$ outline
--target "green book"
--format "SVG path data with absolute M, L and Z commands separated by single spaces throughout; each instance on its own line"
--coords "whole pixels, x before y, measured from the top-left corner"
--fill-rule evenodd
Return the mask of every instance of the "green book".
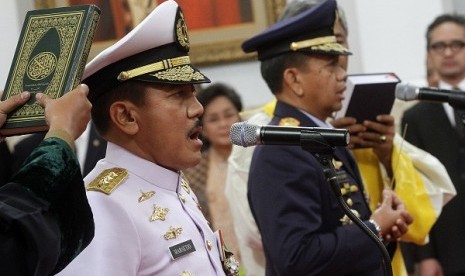
M 31 92 L 31 98 L 28 103 L 8 115 L 7 122 L 0 130 L 0 135 L 7 136 L 47 131 L 48 127 L 46 123 L 44 110 L 35 99 L 35 93 L 42 92 L 53 98 L 58 98 L 73 89 L 80 83 L 84 68 L 86 63 L 100 15 L 100 9 L 95 4 L 28 11 L 25 19 L 2 97 L 2 101 L 25 91 Z

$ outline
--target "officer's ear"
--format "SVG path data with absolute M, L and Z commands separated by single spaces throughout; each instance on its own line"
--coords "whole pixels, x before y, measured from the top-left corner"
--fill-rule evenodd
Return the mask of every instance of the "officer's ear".
M 289 67 L 284 70 L 283 74 L 283 78 L 284 86 L 286 87 L 296 95 L 296 96 L 300 97 L 304 94 L 304 90 L 302 86 L 301 81 L 302 76 L 300 71 L 298 68 L 294 67 Z
M 109 109 L 109 114 L 114 126 L 121 131 L 129 135 L 135 135 L 139 131 L 139 127 L 137 119 L 137 115 L 138 109 L 136 105 L 129 101 L 117 101 L 112 103 Z

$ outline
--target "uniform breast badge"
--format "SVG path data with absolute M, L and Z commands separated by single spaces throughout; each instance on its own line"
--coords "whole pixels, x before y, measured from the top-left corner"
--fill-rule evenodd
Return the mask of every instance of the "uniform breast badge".
M 344 225 L 348 225 L 353 223 L 351 219 L 346 215 L 344 215 L 340 220 L 343 226 Z M 358 218 L 360 218 L 360 215 L 358 211 L 354 209 L 350 209 L 353 214 Z
M 153 204 L 153 208 L 154 208 L 153 212 L 150 218 L 151 223 L 152 222 L 156 220 L 158 220 L 165 221 L 166 217 L 167 213 L 168 215 L 169 209 L 167 208 L 163 208 L 159 207 L 155 204 Z
M 220 229 L 214 232 L 214 233 L 217 239 L 217 244 L 219 251 L 221 255 L 220 256 L 224 271 L 227 276 L 238 276 L 239 274 L 239 262 L 235 259 L 234 255 L 227 247 L 222 237 L 221 231 Z
M 169 229 L 163 236 L 165 240 L 174 239 L 175 239 L 181 235 L 183 229 L 180 227 L 174 227 L 170 226 Z
M 138 202 L 140 203 L 144 201 L 149 199 L 155 195 L 155 192 L 153 191 L 145 192 L 141 191 L 142 195 L 138 198 Z
M 352 193 L 359 191 L 358 187 L 355 185 L 351 185 L 349 181 L 349 178 L 347 174 L 344 170 L 340 170 L 336 167 L 336 177 L 340 187 L 341 193 L 349 207 L 353 207 L 353 201 L 351 197 Z M 352 221 L 345 213 L 344 215 L 340 220 L 343 226 L 344 225 L 348 225 L 352 223 Z M 356 210 L 352 208 L 350 208 L 351 212 L 358 218 L 360 218 L 360 213 Z M 335 163 L 340 162 L 333 159 L 333 163 Z M 339 168 L 341 167 L 340 165 Z
M 229 276 L 239 276 L 239 262 L 235 259 L 233 254 L 230 252 L 226 252 L 226 257 L 223 263 L 223 267 L 226 275 Z
M 86 190 L 91 191 L 97 191 L 102 192 L 109 195 L 128 177 L 128 173 L 126 169 L 120 168 L 111 168 L 105 170 L 98 175 L 96 179 L 94 179 L 91 183 L 87 185 Z

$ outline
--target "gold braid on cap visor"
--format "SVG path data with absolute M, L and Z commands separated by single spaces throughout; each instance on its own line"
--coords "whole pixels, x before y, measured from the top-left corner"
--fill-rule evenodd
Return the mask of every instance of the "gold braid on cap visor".
M 190 60 L 189 56 L 182 56 L 174 58 L 171 59 L 167 59 L 154 63 L 139 67 L 131 70 L 125 71 L 120 72 L 117 78 L 120 81 L 125 81 L 138 76 L 148 73 L 164 70 L 178 66 L 190 64 Z
M 323 37 L 320 37 L 291 43 L 289 48 L 293 51 L 295 51 L 306 48 L 311 48 L 315 50 L 336 50 L 341 51 L 345 50 L 345 48 L 338 44 L 335 36 L 327 36 Z

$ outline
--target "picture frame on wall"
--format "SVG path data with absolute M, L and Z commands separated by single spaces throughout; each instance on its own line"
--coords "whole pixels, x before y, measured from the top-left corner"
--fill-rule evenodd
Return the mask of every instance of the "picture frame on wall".
M 190 55 L 192 63 L 196 65 L 205 65 L 238 61 L 251 59 L 256 55 L 244 53 L 241 48 L 243 41 L 262 31 L 275 22 L 285 5 L 286 0 L 186 0 L 176 0 L 183 11 L 189 32 L 189 37 L 191 46 Z M 166 0 L 34 0 L 36 9 L 85 4 L 96 4 L 102 11 L 101 17 L 89 57 L 93 57 L 127 33 L 146 17 L 157 5 Z

